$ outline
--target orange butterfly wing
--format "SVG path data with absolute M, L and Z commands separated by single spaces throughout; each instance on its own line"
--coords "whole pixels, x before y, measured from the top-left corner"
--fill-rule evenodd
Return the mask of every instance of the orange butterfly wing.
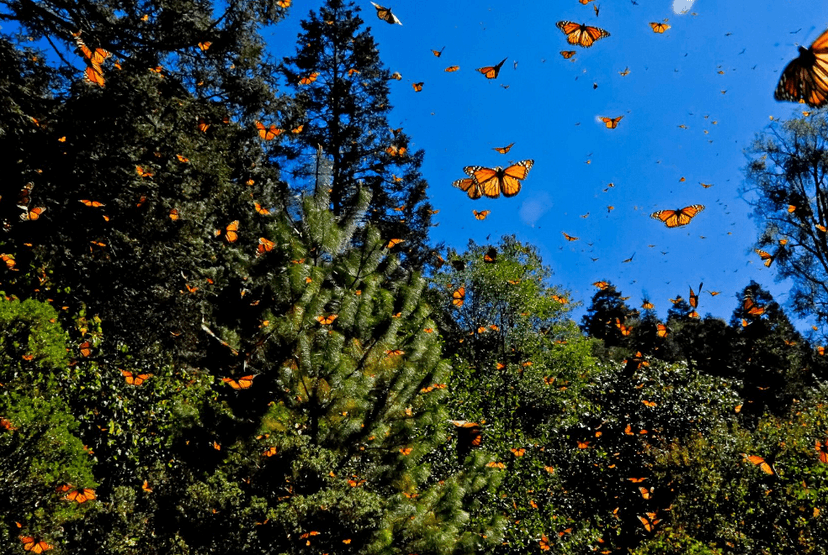
M 473 178 L 470 177 L 454 181 L 452 185 L 460 189 L 468 194 L 469 198 L 474 200 L 479 199 L 482 195 L 482 191 L 477 183 Z
M 799 56 L 788 64 L 782 74 L 774 94 L 775 100 L 784 100 L 796 102 L 801 99 L 811 107 L 820 107 L 828 103 L 828 30 L 816 39 L 809 49 L 799 46 Z
M 462 306 L 464 304 L 465 296 L 465 287 L 461 287 L 453 292 L 452 297 L 452 304 L 458 307 Z
M 560 21 L 555 25 L 563 32 L 567 35 L 567 41 L 571 44 L 578 45 L 584 47 L 590 47 L 595 41 L 611 35 L 606 30 L 569 21 Z
M 677 210 L 663 210 L 650 214 L 652 218 L 662 221 L 666 226 L 670 228 L 683 226 L 689 224 L 693 217 L 706 208 L 702 205 L 696 204 Z
M 569 59 L 573 57 L 576 53 L 575 51 L 560 51 L 560 53 L 564 59 Z
M 496 147 L 492 149 L 498 152 L 498 153 L 505 154 L 509 152 L 514 144 L 514 142 L 504 147 Z

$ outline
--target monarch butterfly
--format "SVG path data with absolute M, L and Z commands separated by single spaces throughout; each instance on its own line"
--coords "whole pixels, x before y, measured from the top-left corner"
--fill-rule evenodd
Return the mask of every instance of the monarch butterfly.
M 264 237 L 259 237 L 259 243 L 257 247 L 257 256 L 260 256 L 272 251 L 276 243 Z
M 692 310 L 688 315 L 689 318 L 699 319 L 700 317 L 699 313 L 695 310 Z
M 513 454 L 516 457 L 520 457 L 524 456 L 525 452 L 525 448 L 510 448 L 510 450 Z
M 212 42 L 208 41 L 204 41 L 196 43 L 198 47 L 202 52 L 206 52 L 209 49 L 212 44 Z
M 269 458 L 277 454 L 277 449 L 275 446 L 271 446 L 266 449 L 261 455 Z
M 455 65 L 447 67 L 444 71 L 447 72 L 455 72 L 459 70 L 460 68 L 459 66 Z
M 387 243 L 386 248 L 390 249 L 403 242 L 405 241 L 403 239 L 395 238 L 396 239 L 392 239 Z
M 37 540 L 31 537 L 24 536 L 20 536 L 19 538 L 23 544 L 24 550 L 35 554 L 40 554 L 46 551 L 50 550 L 54 548 L 54 546 L 42 540 Z
M 481 211 L 473 210 L 473 213 L 476 219 L 480 220 L 484 220 L 488 216 L 490 212 L 489 210 L 485 210 Z
M 254 201 L 254 207 L 255 211 L 261 215 L 269 215 L 271 212 L 267 209 L 263 207 L 260 203 Z
M 822 442 L 816 439 L 815 448 L 817 452 L 820 462 L 828 464 L 828 441 Z
M 628 67 L 624 67 L 626 68 L 618 74 L 623 77 L 629 75 L 630 71 Z
M 647 500 L 651 499 L 652 493 L 652 488 L 648 488 L 641 486 L 638 487 L 639 491 L 644 499 Z
M 624 116 L 622 115 L 615 118 L 600 117 L 600 120 L 605 124 L 608 129 L 613 129 L 617 128 L 619 122 Z
M 658 404 L 654 401 L 652 401 L 644 399 L 642 402 L 644 405 L 651 408 L 652 407 L 654 407 Z
M 755 304 L 754 300 L 750 297 L 746 297 L 743 305 L 743 309 L 748 315 L 753 316 L 761 316 L 765 311 L 764 307 Z
M 562 232 L 562 233 L 567 241 L 574 241 L 579 240 L 579 237 L 572 236 L 567 234 L 566 232 Z
M 86 68 L 84 75 L 87 81 L 102 88 L 105 88 L 105 79 L 104 79 L 101 67 L 98 65 L 91 65 Z
M 432 49 L 431 51 L 434 55 L 436 57 L 441 57 L 443 50 L 444 52 L 445 47 L 444 45 L 444 47 L 439 50 L 440 51 L 434 50 Z
M 415 92 L 421 92 L 423 88 L 424 82 L 416 82 L 418 83 L 413 83 L 412 86 Z
M 604 281 L 598 281 L 591 284 L 594 286 L 602 290 L 607 289 L 605 288 L 609 287 L 609 283 Z
M 198 128 L 201 132 L 206 133 L 209 128 L 210 128 L 211 124 L 207 123 L 203 118 L 198 118 Z
M 539 541 L 539 546 L 542 551 L 547 551 L 551 549 L 551 547 L 549 543 L 549 538 L 544 535 L 542 535 L 540 540 Z
M 696 308 L 698 307 L 698 294 L 694 293 L 691 286 L 690 288 L 689 303 L 691 307 Z M 701 283 L 699 287 L 699 293 L 700 295 L 702 289 L 703 283 Z
M 742 453 L 743 458 L 747 461 L 757 466 L 765 473 L 769 475 L 774 475 L 776 473 L 771 465 L 767 463 L 765 459 L 759 456 L 755 455 L 749 455 Z
M 34 221 L 39 219 L 40 215 L 47 210 L 45 207 L 35 207 L 30 210 L 26 209 L 24 213 L 20 215 L 20 219 L 24 221 Z
M 654 304 L 649 301 L 645 300 L 644 302 L 643 300 L 642 308 L 646 310 L 649 309 L 654 309 Z
M 497 462 L 494 461 L 487 463 L 486 467 L 501 469 L 505 469 L 505 464 L 501 462 Z
M 252 386 L 252 382 L 256 375 L 248 375 L 242 377 L 238 379 L 238 381 L 231 378 L 222 378 L 222 382 L 227 383 L 235 390 L 246 389 L 250 388 Z
M 235 220 L 226 226 L 224 236 L 226 240 L 230 243 L 237 241 L 238 237 L 239 220 Z M 217 229 L 215 233 L 216 236 L 220 236 L 222 233 L 222 229 Z
M 465 298 L 465 288 L 461 286 L 456 290 L 452 294 L 452 305 L 459 307 L 463 306 Z
M 294 134 L 298 134 L 302 132 L 304 127 L 304 124 L 303 124 L 293 129 L 291 129 L 291 133 Z
M 392 79 L 399 80 L 397 81 L 402 80 L 402 76 L 399 72 L 395 72 L 391 74 L 390 78 Z
M 576 53 L 576 51 L 560 51 L 561 56 L 565 59 L 569 59 L 573 57 Z
M 301 85 L 305 85 L 310 84 L 316 81 L 319 75 L 320 75 L 319 72 L 311 72 L 310 74 L 304 77 L 300 78 L 299 83 Z
M 586 440 L 585 441 L 577 440 L 577 445 L 579 449 L 586 449 L 589 447 L 590 441 Z
M 154 374 L 149 373 L 141 374 L 134 375 L 131 371 L 121 370 L 121 372 L 124 377 L 127 384 L 131 385 L 140 386 Z
M 411 447 L 403 447 L 405 448 L 400 448 L 400 452 L 403 456 L 407 456 L 413 452 L 413 448 Z
M 390 8 L 386 8 L 379 5 L 373 2 L 371 2 L 377 11 L 377 17 L 382 20 L 390 24 L 397 24 L 402 25 L 401 21 L 393 14 Z
M 501 154 L 505 154 L 509 152 L 514 144 L 516 143 L 513 142 L 508 145 L 503 147 L 494 147 L 493 150 L 494 150 Z
M 611 36 L 606 30 L 595 27 L 588 26 L 585 24 L 580 24 L 569 21 L 560 21 L 555 24 L 559 29 L 567 35 L 567 41 L 571 44 L 578 45 L 582 47 L 590 47 L 596 41 L 602 38 Z
M 633 327 L 624 325 L 621 321 L 620 318 L 616 318 L 616 322 L 615 324 L 616 326 L 622 334 L 625 337 L 630 335 Z
M 479 199 L 482 195 L 482 190 L 479 184 L 472 178 L 462 178 L 464 179 L 457 180 L 452 183 L 453 186 L 458 188 L 467 193 L 470 199 L 474 200 Z
M 704 210 L 704 205 L 696 204 L 675 210 L 661 210 L 651 214 L 652 218 L 660 220 L 669 228 L 679 227 L 689 224 L 692 219 L 700 212 Z
M 775 99 L 796 102 L 801 100 L 810 107 L 823 107 L 828 101 L 828 83 L 826 83 L 826 75 L 828 71 L 828 31 L 824 31 L 807 49 L 799 45 L 799 56 L 788 64 L 783 71 L 774 94 Z
M 87 503 L 87 501 L 96 499 L 96 495 L 93 489 L 87 488 L 77 488 L 73 490 L 71 485 L 65 485 L 58 488 L 59 493 L 68 492 L 64 497 L 64 500 L 77 502 L 79 504 Z
M 481 445 L 482 441 L 482 429 L 479 423 L 462 420 L 449 420 L 457 429 L 459 442 L 466 447 L 476 447 Z
M 255 125 L 258 131 L 260 137 L 266 141 L 272 140 L 272 139 L 281 134 L 284 130 L 277 128 L 274 124 L 267 127 L 259 121 L 255 121 Z
M 276 4 L 280 7 L 284 9 L 285 9 L 291 6 L 292 0 L 277 0 Z
M 521 188 L 521 180 L 525 179 L 534 164 L 534 160 L 523 160 L 504 169 L 499 166 L 493 169 L 479 166 L 467 166 L 463 170 L 474 179 L 485 196 L 491 198 L 497 198 L 502 192 L 505 197 L 511 197 L 517 195 Z
M 654 33 L 662 34 L 672 26 L 665 23 L 651 22 L 650 21 L 650 25 Z
M 640 520 L 644 527 L 647 532 L 652 532 L 657 524 L 662 521 L 659 519 L 655 519 L 655 513 L 648 513 L 649 519 L 643 516 L 638 515 L 638 519 Z
M 669 332 L 668 331 L 667 327 L 663 324 L 658 324 L 657 329 L 657 336 L 661 338 L 663 338 L 667 336 Z
M 331 314 L 333 315 L 325 316 L 319 316 L 316 318 L 319 323 L 323 325 L 329 325 L 333 323 L 338 317 L 338 314 Z
M 79 351 L 83 357 L 89 357 L 91 354 L 91 345 L 89 341 L 84 341 L 79 347 Z
M 170 210 L 169 215 L 170 219 L 174 221 L 178 220 L 180 218 L 179 211 L 174 208 Z
M 766 267 L 769 267 L 773 261 L 774 257 L 767 252 L 762 250 L 754 249 L 757 254 L 759 255 L 763 262 Z
M 98 65 L 102 64 L 107 58 L 111 56 L 111 53 L 104 49 L 98 48 L 93 52 L 88 47 L 80 37 L 81 36 L 76 36 L 76 43 L 85 59 L 91 64 Z
M 488 79 L 496 79 L 502 66 L 505 62 L 507 58 L 505 58 L 500 62 L 493 66 L 486 66 L 475 69 L 482 74 Z
M 399 147 L 392 145 L 386 148 L 386 153 L 393 157 L 397 156 L 401 157 L 405 156 L 407 150 L 406 147 Z

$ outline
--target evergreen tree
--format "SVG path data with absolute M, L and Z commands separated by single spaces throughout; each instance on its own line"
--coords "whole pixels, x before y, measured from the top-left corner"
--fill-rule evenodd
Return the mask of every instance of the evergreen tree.
M 606 347 L 612 347 L 628 343 L 625 335 L 621 326 L 629 326 L 628 318 L 638 315 L 630 308 L 622 298 L 622 293 L 611 284 L 599 281 L 602 285 L 593 296 L 591 305 L 587 309 L 587 313 L 582 317 L 581 328 L 588 336 L 603 340 Z
M 390 73 L 381 63 L 375 40 L 359 15 L 360 9 L 350 0 L 327 0 L 318 12 L 311 12 L 303 22 L 296 55 L 285 59 L 281 69 L 289 85 L 295 87 L 297 102 L 303 111 L 303 129 L 279 150 L 284 163 L 307 189 L 314 186 L 317 169 L 315 154 L 320 148 L 324 154 L 332 180 L 330 196 L 333 213 L 342 218 L 352 210 L 362 188 L 371 192 L 372 198 L 366 217 L 386 239 L 404 239 L 405 264 L 415 268 L 422 267 L 430 253 L 426 244 L 432 211 L 426 197 L 426 183 L 420 173 L 424 152 L 411 150 L 409 137 L 400 129 L 390 129 L 388 119 L 391 108 L 388 100 Z

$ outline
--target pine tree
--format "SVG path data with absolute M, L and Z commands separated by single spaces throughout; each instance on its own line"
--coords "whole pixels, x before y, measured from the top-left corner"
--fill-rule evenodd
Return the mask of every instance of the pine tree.
M 330 196 L 333 213 L 341 218 L 351 211 L 363 187 L 372 193 L 367 217 L 386 239 L 404 239 L 405 265 L 420 268 L 430 253 L 426 244 L 432 211 L 426 197 L 426 183 L 420 172 L 424 152 L 411 150 L 409 137 L 400 129 L 391 129 L 388 122 L 391 106 L 388 100 L 390 72 L 382 66 L 375 41 L 359 16 L 359 9 L 351 0 L 329 0 L 316 12 L 312 12 L 303 22 L 296 55 L 285 59 L 280 69 L 288 83 L 295 88 L 297 101 L 304 113 L 303 128 L 279 152 L 301 185 L 303 176 L 305 189 L 315 186 L 315 154 L 320 147 L 329 161 L 332 180 Z

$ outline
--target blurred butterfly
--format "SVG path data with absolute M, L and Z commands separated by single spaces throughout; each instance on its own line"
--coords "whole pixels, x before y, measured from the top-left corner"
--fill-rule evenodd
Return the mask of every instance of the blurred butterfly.
M 379 5 L 373 2 L 371 2 L 377 11 L 377 17 L 382 20 L 390 24 L 397 24 L 402 25 L 401 21 L 393 14 L 390 8 L 386 8 Z
M 401 157 L 405 156 L 407 150 L 406 147 L 399 147 L 392 145 L 386 148 L 386 152 L 389 156 L 396 157 L 394 156 Z
M 480 220 L 484 220 L 488 216 L 490 212 L 489 210 L 485 210 L 481 211 L 473 210 L 473 213 L 476 219 Z
M 262 206 L 260 203 L 254 201 L 254 207 L 255 211 L 261 215 L 269 215 L 270 211 Z
M 431 52 L 437 57 L 441 57 L 443 50 L 444 52 L 445 47 L 445 45 L 443 48 L 438 51 L 432 49 Z
M 38 219 L 47 209 L 44 207 L 35 207 L 30 210 L 26 209 L 24 213 L 20 215 L 20 219 L 24 221 L 34 221 Z
M 300 78 L 299 83 L 301 85 L 307 85 L 312 83 L 316 81 L 319 75 L 320 75 L 319 72 L 311 72 L 310 74 L 304 77 Z
M 522 457 L 525 453 L 525 449 L 523 448 L 510 448 L 511 453 L 512 452 L 514 456 L 518 457 Z
M 788 64 L 783 71 L 774 94 L 775 99 L 796 102 L 801 100 L 810 107 L 823 107 L 828 101 L 828 83 L 826 77 L 828 73 L 828 31 L 824 31 L 807 49 L 799 45 L 799 56 Z
M 656 406 L 658 404 L 654 401 L 646 400 L 646 399 L 641 402 L 646 406 L 651 408 Z
M 447 72 L 455 72 L 459 70 L 460 68 L 459 66 L 455 65 L 447 67 L 444 71 Z
M 201 132 L 206 133 L 209 128 L 212 125 L 208 123 L 202 118 L 198 118 L 198 128 Z
M 318 316 L 316 319 L 320 324 L 325 325 L 329 325 L 333 323 L 338 317 L 338 314 L 331 314 L 333 315 L 325 316 Z
M 754 249 L 757 254 L 759 255 L 763 262 L 766 267 L 769 267 L 773 261 L 773 256 L 767 252 L 759 249 Z
M 502 66 L 505 62 L 507 58 L 505 58 L 500 62 L 493 66 L 486 66 L 475 69 L 482 74 L 488 79 L 496 79 Z
M 586 449 L 589 447 L 590 441 L 585 441 L 577 440 L 577 447 L 580 449 Z
M 63 500 L 73 501 L 82 504 L 88 501 L 96 499 L 96 496 L 94 490 L 89 488 L 80 488 L 72 489 L 72 486 L 68 485 L 64 485 L 57 489 L 59 493 L 66 493 Z
M 650 21 L 650 25 L 654 33 L 658 33 L 661 34 L 671 27 L 671 26 L 665 23 L 651 22 Z
M 83 357 L 89 357 L 91 354 L 91 345 L 89 341 L 85 341 L 79 345 L 79 349 L 80 353 Z
M 465 178 L 454 181 L 451 185 L 460 189 L 468 194 L 469 198 L 474 200 L 479 199 L 482 195 L 482 190 L 479 184 L 472 178 Z
M 238 238 L 239 220 L 235 220 L 226 226 L 224 234 L 224 238 L 230 243 L 236 242 Z M 217 229 L 215 233 L 216 237 L 222 235 L 222 229 Z
M 714 297 L 720 294 L 722 292 L 720 291 L 708 291 L 709 294 Z
M 304 125 L 302 124 L 295 128 L 291 129 L 291 133 L 295 135 L 302 132 L 303 131 Z
M 26 536 L 20 536 L 19 538 L 23 544 L 24 551 L 30 552 L 36 554 L 40 554 L 54 548 L 54 546 L 42 540 L 36 540 L 35 538 Z
M 602 38 L 610 36 L 608 32 L 602 29 L 568 21 L 560 21 L 555 24 L 559 29 L 567 35 L 567 41 L 571 44 L 578 45 L 584 47 L 590 47 L 596 41 Z
M 285 9 L 291 6 L 292 0 L 277 0 L 276 3 L 278 6 L 284 9 Z
M 823 464 L 828 464 L 828 441 L 822 442 L 820 440 L 816 440 L 815 447 L 816 451 L 817 451 L 820 462 L 825 463 Z
M 772 466 L 763 458 L 759 456 L 755 455 L 749 455 L 742 453 L 743 458 L 747 461 L 757 466 L 765 473 L 769 475 L 773 475 L 776 474 Z
M 255 125 L 258 131 L 260 137 L 266 141 L 271 140 L 282 133 L 284 131 L 273 125 L 267 127 L 259 121 L 255 121 Z
M 102 88 L 105 88 L 105 80 L 103 76 L 102 68 L 97 65 L 91 65 L 86 68 L 84 75 L 85 79 L 89 82 Z
M 468 166 L 463 169 L 468 175 L 472 176 L 480 188 L 483 195 L 492 198 L 497 198 L 502 192 L 505 197 L 511 197 L 517 195 L 521 188 L 521 180 L 525 179 L 533 165 L 533 160 L 523 160 L 504 169 L 499 166 L 493 169 L 479 166 Z
M 654 309 L 654 307 L 653 303 L 649 302 L 650 301 L 645 300 L 642 305 L 642 308 L 645 309 Z
M 605 124 L 608 129 L 613 129 L 617 128 L 619 122 L 624 116 L 622 115 L 615 118 L 600 117 L 600 120 Z
M 482 427 L 477 423 L 464 420 L 448 420 L 457 428 L 458 436 L 458 441 L 466 447 L 476 447 L 481 445 L 482 441 Z
M 743 305 L 743 309 L 748 315 L 753 316 L 761 316 L 764 312 L 764 307 L 755 304 L 752 298 L 746 297 Z
M 638 487 L 639 491 L 644 499 L 647 500 L 651 499 L 652 493 L 652 488 L 648 488 L 641 486 Z
M 464 304 L 465 296 L 465 287 L 460 287 L 452 293 L 452 304 L 455 306 L 460 307 Z
M 403 242 L 405 240 L 397 238 L 393 238 L 395 239 L 391 239 L 386 245 L 386 249 L 390 249 Z
M 484 255 L 484 262 L 489 263 L 495 263 L 497 259 L 497 251 L 495 247 L 490 247 Z
M 567 232 L 562 232 L 562 233 L 567 241 L 575 241 L 580 239 L 577 237 L 571 236 L 566 233 Z
M 539 546 L 542 551 L 547 551 L 551 549 L 551 548 L 548 537 L 544 535 L 542 535 L 539 541 Z
M 127 384 L 130 385 L 140 386 L 154 374 L 149 373 L 141 374 L 134 375 L 131 371 L 121 370 L 121 372 L 124 377 Z
M 180 218 L 179 211 L 174 208 L 170 210 L 169 215 L 170 219 L 174 221 L 178 220 Z
M 576 53 L 576 51 L 560 51 L 560 53 L 564 59 L 569 59 L 573 57 Z
M 669 332 L 668 331 L 667 327 L 663 324 L 658 324 L 657 327 L 657 336 L 661 338 L 663 338 L 667 336 Z
M 488 463 L 487 463 L 486 467 L 493 468 L 501 469 L 505 469 L 505 464 L 501 462 L 497 462 L 493 461 Z
M 659 519 L 655 519 L 653 515 L 649 519 L 639 515 L 638 518 L 641 522 L 647 532 L 652 532 L 657 524 L 662 521 Z M 654 515 L 654 512 L 649 514 Z
M 630 72 L 629 68 L 627 67 L 622 71 L 618 73 L 623 77 L 623 76 L 627 76 Z
M 206 52 L 210 47 L 213 43 L 209 41 L 202 41 L 204 42 L 199 42 L 197 45 L 202 52 Z
M 696 308 L 698 307 L 698 294 L 694 293 L 691 286 L 690 289 L 689 303 L 691 307 Z M 703 287 L 701 286 L 704 284 L 700 284 L 699 289 L 699 295 Z
M 259 237 L 259 243 L 257 247 L 257 256 L 260 256 L 272 251 L 276 243 L 264 237 Z
M 652 218 L 660 220 L 669 228 L 679 227 L 689 224 L 692 219 L 700 212 L 704 210 L 704 205 L 696 204 L 675 210 L 661 210 L 651 214 Z
M 222 378 L 222 382 L 227 383 L 235 390 L 247 389 L 251 387 L 255 375 L 247 375 L 249 376 L 244 376 L 238 379 L 238 381 L 231 378 Z
M 494 147 L 493 150 L 494 150 L 501 154 L 505 154 L 509 152 L 514 144 L 516 143 L 513 142 L 508 145 L 503 147 Z
M 609 287 L 609 283 L 604 281 L 598 281 L 591 284 L 598 288 L 602 290 L 607 289 L 605 288 Z
M 402 76 L 399 72 L 395 72 L 391 74 L 390 78 L 397 80 L 402 80 Z
M 632 328 L 631 326 L 627 326 L 622 323 L 620 319 L 621 318 L 616 318 L 616 322 L 615 325 L 619 330 L 623 336 L 628 336 L 631 334 Z

